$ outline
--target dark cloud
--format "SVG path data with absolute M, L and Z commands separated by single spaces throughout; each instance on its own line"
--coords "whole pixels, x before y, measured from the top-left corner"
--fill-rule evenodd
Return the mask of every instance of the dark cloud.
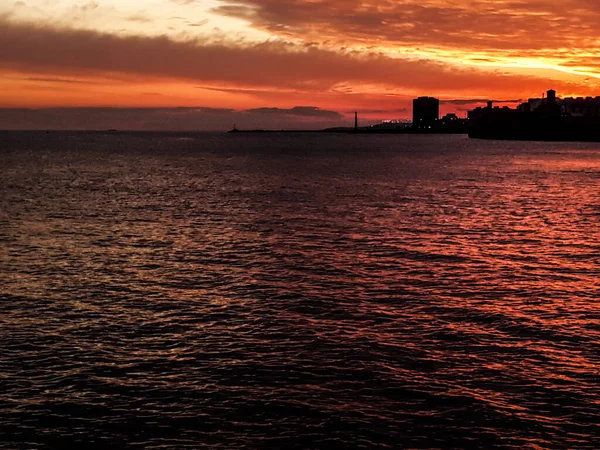
M 538 90 L 544 79 L 535 77 L 515 75 L 499 72 L 484 72 L 472 68 L 463 70 L 450 65 L 426 60 L 398 59 L 375 53 L 326 50 L 311 46 L 301 46 L 279 41 L 272 41 L 254 44 L 225 42 L 213 43 L 198 40 L 190 41 L 176 41 L 163 37 L 119 36 L 83 30 L 61 29 L 22 24 L 0 19 L 0 68 L 48 74 L 58 78 L 66 76 L 115 74 L 140 75 L 147 77 L 185 79 L 195 82 L 216 83 L 225 87 L 243 87 L 292 89 L 315 93 L 362 84 L 386 86 L 388 91 L 407 89 L 434 94 L 441 91 L 485 92 L 492 94 L 518 87 L 522 90 Z M 556 89 L 577 85 L 563 82 L 552 84 Z
M 361 108 L 356 111 L 362 114 L 383 114 L 387 115 L 395 113 L 407 113 L 411 111 L 407 108 L 383 109 L 369 109 Z M 355 112 L 353 111 L 348 111 L 348 114 L 352 114 Z
M 239 111 L 231 109 L 200 107 L 160 108 L 55 108 L 33 109 L 20 108 L 14 109 L 0 109 L 0 129 L 73 130 L 100 130 L 109 129 L 132 130 L 213 131 L 224 131 L 231 128 L 234 122 L 240 129 L 313 129 L 347 124 L 344 116 L 337 112 L 324 110 L 318 108 L 298 106 L 290 109 L 266 108 Z
M 288 115 L 302 117 L 324 118 L 335 119 L 341 119 L 343 115 L 335 111 L 322 110 L 317 107 L 308 106 L 306 107 L 296 107 L 289 109 L 285 109 L 269 107 L 250 109 L 246 112 L 252 113 L 263 114 Z
M 486 99 L 447 99 L 445 100 L 440 100 L 441 105 L 442 104 L 465 105 L 470 105 L 480 103 L 486 103 L 489 101 L 496 103 L 518 103 L 524 101 L 521 99 L 502 100 Z

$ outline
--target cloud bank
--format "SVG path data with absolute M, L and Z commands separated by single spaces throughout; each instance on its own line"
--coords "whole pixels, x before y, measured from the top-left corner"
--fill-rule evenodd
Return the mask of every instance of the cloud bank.
M 597 52 L 599 35 L 594 31 L 600 29 L 600 11 L 597 0 L 459 0 L 450 1 L 432 0 L 384 0 L 360 2 L 349 2 L 345 0 L 322 0 L 314 3 L 302 0 L 221 0 L 222 4 L 214 9 L 216 13 L 249 21 L 256 27 L 267 30 L 272 33 L 317 40 L 328 39 L 339 41 L 359 40 L 372 45 L 378 43 L 468 50 L 517 50 L 523 54 L 543 50 L 588 50 Z
M 8 108 L 0 109 L 0 130 L 106 130 L 110 129 L 147 131 L 154 130 L 185 131 L 224 131 L 232 128 L 234 123 L 241 129 L 314 129 L 326 126 L 346 126 L 350 122 L 344 115 L 336 111 L 326 110 L 308 106 L 298 106 L 290 109 L 274 108 L 262 108 L 246 110 L 201 107 L 189 108 L 45 108 L 39 109 L 17 108 Z
M 320 47 L 292 44 L 282 41 L 251 43 L 210 42 L 201 40 L 177 41 L 163 37 L 121 36 L 84 30 L 59 29 L 5 21 L 0 21 L 0 68 L 15 70 L 43 72 L 56 77 L 67 77 L 114 73 L 134 74 L 146 77 L 168 78 L 233 86 L 296 89 L 311 92 L 333 89 L 337 86 L 353 86 L 359 91 L 365 85 L 384 87 L 397 90 L 436 92 L 503 92 L 519 86 L 520 90 L 538 90 L 543 78 L 496 71 L 490 72 L 422 59 L 394 58 L 378 53 L 324 49 Z M 556 81 L 554 87 L 572 89 L 573 83 Z

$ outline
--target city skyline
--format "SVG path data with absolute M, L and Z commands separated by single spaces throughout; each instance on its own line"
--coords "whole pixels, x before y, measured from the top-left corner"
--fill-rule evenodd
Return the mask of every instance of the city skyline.
M 364 121 L 410 118 L 412 99 L 422 96 L 441 98 L 440 114 L 455 112 L 461 114 L 492 99 L 513 107 L 525 99 L 539 96 L 547 89 L 554 88 L 565 96 L 595 96 L 600 90 L 600 68 L 597 62 L 600 41 L 592 31 L 600 25 L 600 13 L 592 1 L 501 2 L 477 1 L 404 0 L 354 4 L 333 0 L 319 2 L 256 0 L 205 0 L 57 1 L 28 0 L 5 3 L 0 11 L 0 127 L 34 124 L 41 114 L 28 108 L 63 108 L 43 112 L 59 127 L 86 111 L 111 123 L 122 120 L 125 128 L 154 128 L 156 124 L 176 121 L 178 117 L 205 124 L 204 129 L 219 129 L 234 120 L 253 128 L 268 124 L 284 127 L 310 128 L 351 123 L 353 111 L 359 110 Z M 134 115 L 137 108 L 145 108 L 145 118 Z M 108 108 L 96 110 L 70 108 Z

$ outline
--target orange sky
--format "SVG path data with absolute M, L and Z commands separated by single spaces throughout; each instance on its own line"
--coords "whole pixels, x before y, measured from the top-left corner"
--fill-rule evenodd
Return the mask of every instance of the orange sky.
M 265 123 L 270 123 L 275 113 L 303 126 L 347 121 L 350 111 L 359 110 L 367 120 L 410 117 L 410 100 L 417 95 L 433 95 L 443 99 L 442 111 L 463 113 L 485 99 L 513 101 L 543 94 L 545 89 L 554 88 L 562 95 L 600 95 L 600 9 L 596 0 L 393 0 L 371 1 L 325 0 L 61 0 L 9 0 L 0 4 L 0 108 L 98 107 L 141 108 L 202 107 L 202 115 L 216 110 L 228 122 L 234 112 L 243 119 L 253 113 L 252 123 L 259 124 L 269 107 Z M 0 128 L 11 127 L 7 110 L 0 114 Z M 293 110 L 297 106 L 312 106 L 318 108 Z M 224 127 L 214 120 L 211 126 Z

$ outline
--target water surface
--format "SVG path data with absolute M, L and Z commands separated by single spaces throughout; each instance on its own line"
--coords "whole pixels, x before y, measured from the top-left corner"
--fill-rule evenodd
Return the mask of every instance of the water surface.
M 462 136 L 372 136 L 296 134 L 210 135 L 43 133 L 0 133 L 1 190 L 0 385 L 0 440 L 9 448 L 359 448 L 600 448 L 600 147 L 596 144 L 517 143 L 469 140 Z

